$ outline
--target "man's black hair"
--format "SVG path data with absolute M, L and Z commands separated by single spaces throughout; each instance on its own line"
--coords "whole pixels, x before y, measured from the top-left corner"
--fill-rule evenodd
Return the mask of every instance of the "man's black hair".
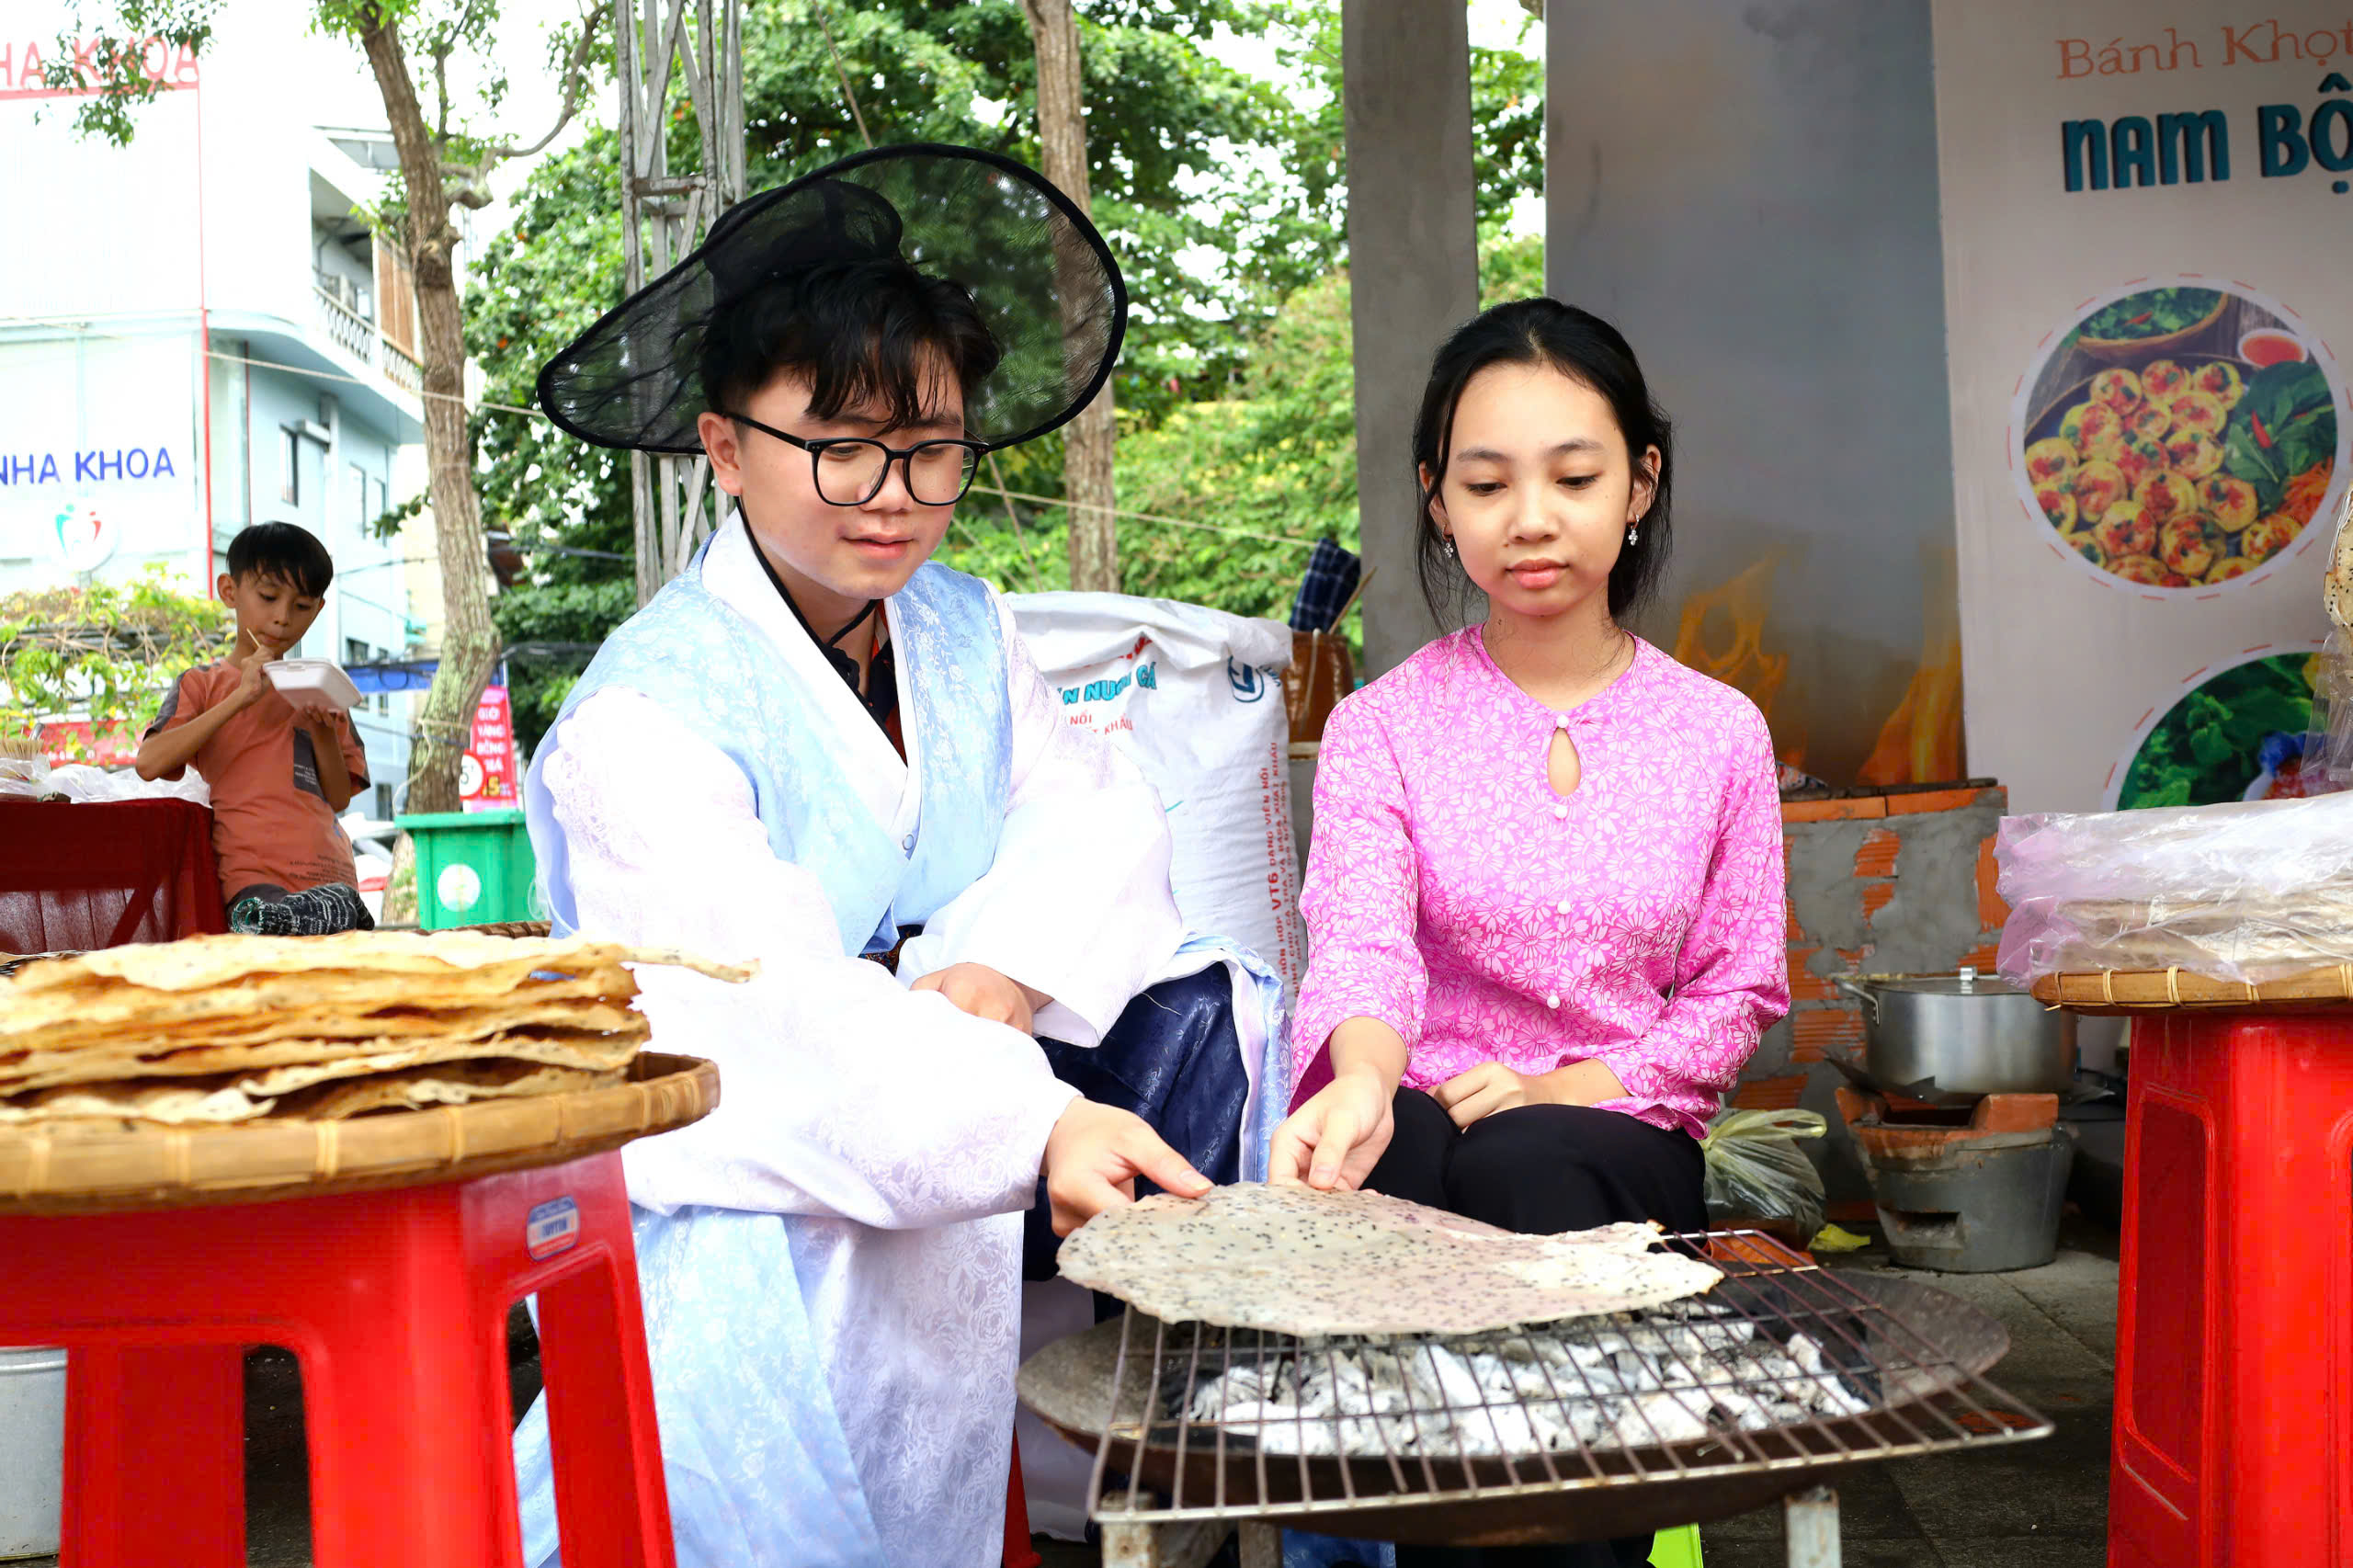
M 278 578 L 306 597 L 323 597 L 335 574 L 331 557 L 320 540 L 304 528 L 288 522 L 265 522 L 249 527 L 233 537 L 226 557 L 230 576 L 241 580 L 250 574 Z
M 938 354 L 966 396 L 997 366 L 1002 351 L 970 293 L 957 282 L 926 275 L 901 260 L 877 258 L 806 268 L 777 278 L 715 310 L 703 329 L 699 369 L 710 408 L 725 415 L 744 413 L 746 401 L 779 373 L 791 372 L 810 383 L 810 416 L 827 421 L 854 407 L 873 403 L 893 428 L 929 423 L 940 411 L 930 405 L 926 350 Z

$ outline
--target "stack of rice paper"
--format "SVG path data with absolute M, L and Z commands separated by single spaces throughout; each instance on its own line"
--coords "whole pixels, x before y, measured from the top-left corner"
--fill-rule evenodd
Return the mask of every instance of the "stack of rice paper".
M 230 1127 L 277 1119 L 338 1119 L 373 1112 L 576 1091 L 620 1082 L 649 1035 L 645 1017 L 629 1006 L 638 989 L 630 964 L 675 964 L 728 981 L 749 972 L 668 952 L 604 943 L 449 933 L 356 933 L 323 937 L 217 937 L 115 949 L 28 964 L 0 984 L 0 1128 L 152 1125 Z

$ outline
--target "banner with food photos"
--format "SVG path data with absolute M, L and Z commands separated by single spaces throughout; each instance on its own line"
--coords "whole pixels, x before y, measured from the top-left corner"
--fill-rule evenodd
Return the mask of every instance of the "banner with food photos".
M 2002 778 L 2017 811 L 2095 810 L 2269 798 L 2317 790 L 2322 773 L 2306 735 L 2326 621 L 2321 594 L 2353 435 L 2344 369 L 2331 345 L 2353 347 L 2353 291 L 2344 282 L 2353 214 L 2353 7 L 2286 2 L 2260 15 L 2211 4 L 2109 0 L 1933 0 L 1940 193 L 1945 257 L 1968 751 L 1972 772 Z

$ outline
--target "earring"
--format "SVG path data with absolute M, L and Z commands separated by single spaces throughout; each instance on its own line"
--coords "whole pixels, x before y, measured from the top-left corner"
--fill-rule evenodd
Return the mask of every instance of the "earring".
M 1639 518 L 1630 524 L 1626 538 L 1626 544 L 1630 547 L 1638 545 L 1639 541 Z
M 1445 554 L 1450 559 L 1455 558 L 1457 554 L 1457 548 L 1450 535 L 1443 536 L 1443 547 Z

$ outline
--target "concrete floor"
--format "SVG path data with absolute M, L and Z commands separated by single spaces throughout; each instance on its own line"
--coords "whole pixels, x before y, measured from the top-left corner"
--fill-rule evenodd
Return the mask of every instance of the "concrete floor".
M 1990 1376 L 2026 1404 L 2052 1417 L 2058 1430 L 2048 1439 L 1979 1453 L 1894 1461 L 1868 1471 L 1840 1491 L 1844 1560 L 1848 1568 L 2101 1568 L 2105 1562 L 2105 1506 L 2115 1346 L 2117 1266 L 2114 1231 L 2072 1219 L 2058 1260 L 2044 1268 L 2013 1274 L 1937 1277 L 1938 1284 L 1998 1317 L 2012 1334 L 2012 1351 Z M 308 1568 L 308 1492 L 299 1376 L 290 1355 L 267 1348 L 247 1357 L 248 1562 L 256 1568 Z M 1775 1510 L 1706 1526 L 1702 1540 L 1708 1568 L 1784 1568 L 1780 1517 Z M 515 1408 L 524 1409 L 539 1389 L 535 1346 L 520 1313 L 515 1328 Z M 1097 1560 L 1091 1549 L 1040 1540 L 1049 1568 L 1087 1568 Z M 1869 1271 L 1893 1267 L 1877 1248 L 1831 1262 Z M 51 1558 L 28 1560 L 23 1568 L 56 1568 Z
M 1938 1276 L 1935 1283 L 2000 1318 L 2011 1334 L 2011 1352 L 1989 1373 L 1991 1380 L 2056 1425 L 2049 1438 L 1978 1452 L 1893 1461 L 1869 1470 L 1840 1492 L 1844 1562 L 1850 1568 L 2104 1568 L 2108 1467 L 2116 1344 L 2116 1238 L 2114 1233 L 2072 1221 L 2060 1256 L 2047 1267 L 2010 1274 Z M 1779 1513 L 1761 1513 L 1702 1528 L 1707 1568 L 1781 1568 L 1785 1561 Z M 1893 1267 L 1876 1248 L 1838 1263 L 1865 1269 Z

